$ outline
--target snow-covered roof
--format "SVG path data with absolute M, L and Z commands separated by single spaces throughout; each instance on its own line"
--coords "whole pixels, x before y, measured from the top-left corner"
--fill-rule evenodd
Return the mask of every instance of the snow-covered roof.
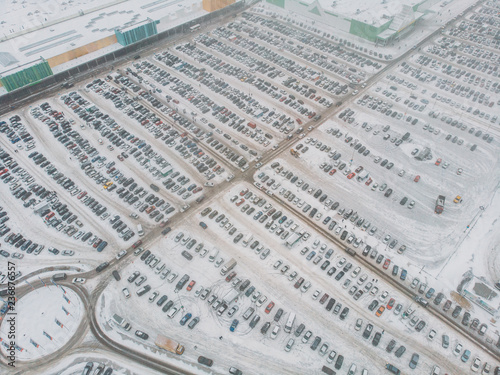
M 315 3 L 321 7 L 324 11 L 338 15 L 348 19 L 352 19 L 372 25 L 379 26 L 387 22 L 394 16 L 402 12 L 404 4 L 412 7 L 422 2 L 422 0 L 379 0 L 363 1 L 341 0 L 300 0 L 301 4 L 311 5 Z
M 77 0 L 66 2 L 62 0 L 48 0 L 41 3 L 35 0 L 24 1 L 22 5 L 11 2 L 0 15 L 0 54 L 9 53 L 8 61 L 17 60 L 21 65 L 40 56 L 47 59 L 107 37 L 114 34 L 114 29 L 120 27 L 128 27 L 148 18 L 162 21 L 157 25 L 158 33 L 166 30 L 182 22 L 186 22 L 193 18 L 206 13 L 202 8 L 202 0 L 188 0 L 184 1 L 174 0 L 164 1 L 140 0 L 119 2 L 107 0 Z

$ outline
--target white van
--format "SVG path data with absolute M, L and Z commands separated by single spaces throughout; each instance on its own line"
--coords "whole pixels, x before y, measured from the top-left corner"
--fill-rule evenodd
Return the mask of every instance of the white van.
M 280 326 L 275 326 L 272 332 L 271 333 L 271 339 L 275 339 L 277 336 L 280 330 Z
M 138 235 L 142 237 L 143 235 L 144 237 L 144 232 L 141 224 L 138 224 L 137 227 Z
M 285 326 L 284 330 L 286 333 L 290 333 L 292 329 L 295 318 L 295 313 L 291 312 L 289 314 L 288 320 Z
M 431 375 L 440 375 L 440 369 L 436 364 L 433 368 Z
M 210 254 L 209 256 L 209 260 L 210 262 L 214 262 L 219 252 L 219 250 L 215 249 L 213 249 Z

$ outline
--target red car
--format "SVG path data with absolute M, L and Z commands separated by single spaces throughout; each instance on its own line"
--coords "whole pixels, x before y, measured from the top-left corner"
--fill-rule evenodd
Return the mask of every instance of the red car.
M 302 123 L 301 119 L 297 118 L 296 120 L 299 125 L 303 124 Z
M 355 172 L 358 173 L 360 173 L 363 169 L 363 167 L 362 166 L 358 166 L 360 167 L 356 168 Z
M 387 258 L 384 263 L 383 268 L 384 269 L 388 269 L 389 266 L 391 262 L 390 259 Z
M 186 289 L 187 291 L 191 291 L 193 287 L 196 283 L 196 281 L 192 280 L 189 284 Z
M 269 314 L 275 305 L 275 303 L 271 301 L 266 308 L 265 311 L 266 314 Z
M 337 170 L 336 169 L 332 169 L 329 173 L 330 175 L 334 175 L 335 174 Z
M 233 272 L 232 272 L 227 276 L 225 280 L 227 281 L 225 282 L 229 282 L 235 277 L 236 273 L 234 270 Z
M 418 182 L 420 180 L 420 176 L 418 175 L 414 178 L 414 182 Z
M 245 199 L 241 198 L 236 204 L 236 206 L 239 206 L 245 202 Z
M 142 244 L 142 240 L 138 240 L 137 242 L 132 245 L 132 248 L 136 249 L 134 248 L 136 248 Z
M 80 193 L 77 197 L 79 199 L 83 198 L 87 193 L 88 192 L 84 191 Z
M 388 303 L 387 305 L 387 309 L 390 310 L 392 309 L 395 303 L 395 299 L 393 298 L 391 298 Z
M 322 297 L 319 302 L 320 304 L 324 304 L 329 297 L 329 296 L 326 292 Z
M 347 177 L 348 179 L 352 179 L 355 175 L 355 173 L 350 173 Z
M 366 186 L 369 186 L 372 182 L 373 181 L 372 178 L 369 178 L 365 183 Z
M 439 166 L 441 164 L 442 160 L 441 158 L 438 158 L 435 163 L 436 166 Z
M 240 192 L 240 196 L 244 196 L 247 192 L 248 194 L 248 188 L 245 189 Z

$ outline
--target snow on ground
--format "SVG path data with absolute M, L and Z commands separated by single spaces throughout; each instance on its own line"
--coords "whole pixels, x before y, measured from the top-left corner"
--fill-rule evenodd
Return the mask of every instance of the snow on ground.
M 41 358 L 61 348 L 72 336 L 78 327 L 85 309 L 78 295 L 68 288 L 58 287 L 49 282 L 46 287 L 36 289 L 17 301 L 15 307 L 15 342 L 23 351 L 16 351 L 16 361 L 31 360 Z M 4 323 L 1 328 L 0 337 L 4 340 L 1 345 L 2 355 L 8 355 L 3 342 L 9 342 L 10 324 Z M 9 319 L 12 315 L 6 315 L 4 319 Z
M 233 365 L 245 371 L 271 371 L 286 368 L 288 373 L 319 373 L 318 360 L 325 364 L 324 358 L 307 348 L 317 334 L 329 344 L 329 349 L 345 356 L 344 368 L 353 362 L 377 374 L 387 361 L 401 365 L 408 360 L 408 353 L 399 360 L 384 351 L 391 338 L 404 345 L 410 353 L 417 349 L 421 356 L 420 368 L 425 372 L 436 363 L 457 373 L 465 370 L 459 365 L 452 353 L 441 348 L 441 334 L 449 334 L 452 347 L 459 341 L 477 355 L 478 350 L 473 344 L 465 342 L 441 323 L 431 322 L 422 333 L 415 333 L 409 322 L 387 310 L 381 317 L 365 318 L 367 305 L 383 291 L 387 289 L 390 297 L 403 304 L 403 311 L 408 307 L 416 308 L 416 315 L 428 322 L 430 318 L 424 309 L 409 301 L 380 281 L 376 283 L 379 289 L 375 297 L 367 294 L 358 301 L 352 301 L 347 289 L 341 287 L 350 272 L 338 283 L 318 268 L 322 263 L 314 265 L 298 252 L 305 246 L 314 249 L 313 242 L 317 239 L 332 247 L 324 238 L 313 234 L 309 240 L 290 249 L 286 248 L 283 241 L 264 230 L 264 224 L 250 218 L 262 208 L 249 204 L 256 209 L 250 216 L 240 211 L 250 200 L 233 209 L 241 197 L 238 193 L 246 187 L 261 197 L 267 197 L 248 184 L 237 184 L 208 206 L 224 214 L 238 231 L 231 235 L 210 217 L 192 213 L 182 226 L 147 248 L 161 259 L 155 268 L 163 262 L 179 276 L 171 283 L 162 279 L 137 257 L 122 273 L 122 280 L 115 285 L 114 279 L 101 298 L 105 308 L 99 312 L 99 319 L 107 334 L 146 353 L 154 351 L 154 336 L 161 332 L 187 347 L 182 359 L 193 361 L 199 354 L 214 359 L 214 371 L 218 372 Z M 221 298 L 232 288 L 220 275 L 216 263 L 220 256 L 223 264 L 232 256 L 238 261 L 235 278 L 249 279 L 258 292 L 268 297 L 260 308 L 247 297 L 242 295 L 220 316 L 194 293 L 202 286 Z M 345 321 L 340 320 L 311 297 L 316 288 L 328 293 L 351 310 Z M 298 313 L 293 330 L 302 322 L 313 332 L 313 339 L 306 345 L 293 335 L 283 334 L 283 327 L 290 311 Z M 375 331 L 384 332 L 379 348 L 374 347 L 353 329 L 356 321 L 360 316 L 364 321 L 362 330 L 368 321 L 376 326 Z M 263 322 L 272 320 L 278 308 L 285 311 L 279 323 L 281 330 L 276 340 L 260 333 Z M 264 260 L 250 246 L 244 247 L 242 241 L 251 232 L 264 248 L 272 249 L 270 255 Z M 155 303 L 164 293 L 180 311 L 170 320 Z M 313 284 L 306 294 L 292 288 L 293 283 L 287 280 L 292 271 L 298 271 L 299 275 Z M 185 272 L 196 282 L 192 291 L 182 290 L 175 295 L 173 291 L 175 284 Z M 241 316 L 251 305 L 262 318 L 253 331 Z M 178 322 L 187 311 L 202 319 L 193 330 L 179 325 Z M 128 332 L 108 322 L 113 313 L 117 313 L 132 324 L 132 329 Z M 281 210 L 303 229 L 313 232 L 296 214 L 273 203 L 274 207 Z M 135 271 L 148 278 L 140 287 L 130 283 L 126 279 Z M 135 328 L 150 334 L 145 348 L 139 338 L 131 342 Z M 247 369 L 243 358 L 256 358 L 257 354 L 266 368 L 254 363 Z M 282 350 L 290 337 L 296 339 L 291 354 Z M 135 292 L 144 285 L 151 285 L 151 291 L 139 298 Z M 335 249 L 331 262 L 334 266 L 345 255 Z M 239 319 L 239 325 L 233 334 L 228 330 L 233 318 Z M 269 316 L 262 310 L 273 300 L 276 305 Z M 226 313 L 235 304 L 240 307 L 235 316 L 229 318 Z M 432 343 L 426 336 L 431 328 L 439 332 Z M 208 261 L 213 248 L 220 250 L 214 262 Z M 194 258 L 189 262 L 179 254 L 187 250 Z M 155 291 L 160 292 L 153 303 L 145 301 Z M 132 296 L 127 300 L 121 291 L 126 286 Z M 234 245 L 233 239 L 240 232 L 244 238 Z M 196 224 L 203 220 L 209 228 L 203 230 Z M 179 243 L 174 240 L 181 231 L 185 237 Z M 140 318 L 137 309 L 148 316 L 147 322 Z M 189 251 L 186 246 L 193 238 L 197 241 Z M 278 268 L 272 267 L 279 258 L 284 262 Z M 290 265 L 284 276 L 280 270 L 283 265 Z M 236 193 L 239 197 L 233 204 L 229 201 Z M 163 353 L 165 360 L 178 357 Z M 202 250 L 195 250 L 200 243 L 204 244 Z M 355 277 L 350 285 L 359 285 Z M 375 277 L 368 271 L 368 281 Z M 133 303 L 138 298 L 144 301 Z M 488 359 L 481 353 L 482 360 Z M 367 271 L 362 270 L 359 276 Z

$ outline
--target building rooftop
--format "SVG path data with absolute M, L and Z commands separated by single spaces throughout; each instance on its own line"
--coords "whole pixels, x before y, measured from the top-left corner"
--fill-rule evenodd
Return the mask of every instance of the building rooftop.
M 310 5 L 314 3 L 319 4 L 322 9 L 327 12 L 342 16 L 348 19 L 352 19 L 375 26 L 379 26 L 384 24 L 397 14 L 401 13 L 404 5 L 412 7 L 424 1 L 420 0 L 377 0 L 363 1 L 341 0 L 300 0 L 300 3 Z
M 31 61 L 40 56 L 47 59 L 107 37 L 113 35 L 115 27 L 126 28 L 148 18 L 161 21 L 157 26 L 158 32 L 163 31 L 206 13 L 202 8 L 202 0 L 99 0 L 47 0 L 42 3 L 35 0 L 28 0 L 22 3 L 9 0 L 4 12 L 0 13 L 0 64 L 6 68 L 17 63 L 22 64 Z

